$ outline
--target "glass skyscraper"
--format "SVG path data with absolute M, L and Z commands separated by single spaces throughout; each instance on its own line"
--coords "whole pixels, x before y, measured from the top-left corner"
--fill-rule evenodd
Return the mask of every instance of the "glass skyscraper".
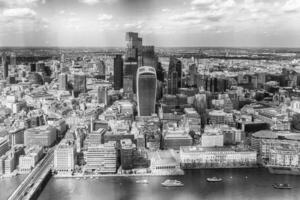
M 138 115 L 141 116 L 149 116 L 154 113 L 155 113 L 155 104 L 156 98 L 157 80 L 155 68 L 147 66 L 143 66 L 138 69 L 137 74 L 137 93 L 138 111 Z

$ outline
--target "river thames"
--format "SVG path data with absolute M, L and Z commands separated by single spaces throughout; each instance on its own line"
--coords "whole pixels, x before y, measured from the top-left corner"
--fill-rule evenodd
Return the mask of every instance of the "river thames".
M 96 200 L 100 199 L 107 200 L 192 200 L 206 199 L 213 200 L 219 199 L 226 200 L 242 200 L 260 199 L 281 200 L 285 199 L 292 200 L 298 200 L 300 196 L 300 176 L 278 175 L 269 174 L 266 169 L 207 169 L 203 170 L 188 170 L 184 176 L 166 177 L 144 177 L 149 180 L 149 184 L 137 184 L 136 181 L 142 177 L 104 177 L 97 179 L 85 179 L 61 178 L 52 178 L 44 189 L 38 200 L 52 200 L 56 199 L 63 200 Z M 161 186 L 161 182 L 169 178 L 180 180 L 184 182 L 184 187 L 180 188 L 166 188 Z M 277 182 L 284 183 L 289 183 L 294 188 L 291 190 L 277 190 L 272 187 L 272 184 Z M 218 183 L 207 183 L 205 178 L 213 176 L 222 177 L 224 180 Z

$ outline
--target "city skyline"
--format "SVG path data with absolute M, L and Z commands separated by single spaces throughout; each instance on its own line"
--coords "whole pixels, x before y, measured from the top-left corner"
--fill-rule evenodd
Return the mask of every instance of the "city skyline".
M 184 1 L 174 0 L 167 0 L 162 2 L 158 0 L 73 0 L 62 1 L 54 0 L 14 0 L 8 1 L 0 0 L 0 46 L 37 46 L 96 47 L 120 47 L 125 46 L 123 33 L 129 31 L 135 31 L 141 34 L 146 45 L 152 44 L 156 46 L 174 47 L 187 46 L 219 46 L 240 47 L 244 46 L 251 47 L 300 47 L 300 37 L 296 36 L 300 30 L 299 26 L 300 16 L 300 2 L 295 0 L 274 1 L 252 0 L 224 0 L 188 0 Z

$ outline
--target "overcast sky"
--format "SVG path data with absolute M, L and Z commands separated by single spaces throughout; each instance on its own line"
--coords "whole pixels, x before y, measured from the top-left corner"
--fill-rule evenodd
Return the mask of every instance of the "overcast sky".
M 300 47 L 300 0 L 0 0 L 0 46 L 125 46 L 125 31 L 138 31 L 143 38 L 144 44 L 152 44 L 156 46 L 257 46 Z

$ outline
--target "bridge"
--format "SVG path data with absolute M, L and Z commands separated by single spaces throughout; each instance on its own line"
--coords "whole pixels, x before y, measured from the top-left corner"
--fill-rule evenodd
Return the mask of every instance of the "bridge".
M 53 166 L 54 152 L 54 148 L 50 148 L 52 149 L 49 149 L 46 155 L 27 176 L 14 192 L 12 193 L 8 199 L 9 200 L 28 200 L 33 199 L 33 198 L 36 194 L 37 191 L 41 189 L 42 184 L 44 180 L 49 174 L 51 170 L 52 164 Z

